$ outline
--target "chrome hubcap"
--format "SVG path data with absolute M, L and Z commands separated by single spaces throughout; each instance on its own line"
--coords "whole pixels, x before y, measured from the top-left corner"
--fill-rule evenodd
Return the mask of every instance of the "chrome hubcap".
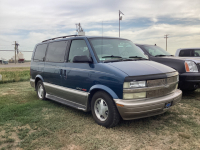
M 96 100 L 94 106 L 95 114 L 99 120 L 104 121 L 108 118 L 108 114 L 109 112 L 107 103 L 101 98 L 100 98 Z
M 42 85 L 40 84 L 38 88 L 38 95 L 40 99 L 42 99 L 44 94 L 44 90 Z

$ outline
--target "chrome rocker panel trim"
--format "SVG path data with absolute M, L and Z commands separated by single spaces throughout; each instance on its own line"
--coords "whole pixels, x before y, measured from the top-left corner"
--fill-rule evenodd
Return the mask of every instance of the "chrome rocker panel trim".
M 48 82 L 43 82 L 47 95 L 46 97 L 50 99 L 54 100 L 63 104 L 68 105 L 75 108 L 85 111 L 88 111 L 87 105 L 88 101 L 89 94 L 90 94 L 89 92 L 85 92 L 69 88 L 60 86 L 54 84 L 46 83 Z
M 121 116 L 124 120 L 130 120 L 134 119 L 147 117 L 161 114 L 167 111 L 170 108 L 164 108 L 165 104 L 169 102 L 172 102 L 172 106 L 179 102 L 181 100 L 182 96 L 182 91 L 178 89 L 177 88 L 174 92 L 168 95 L 156 98 L 155 98 L 132 100 L 114 99 L 115 102 L 119 112 Z
M 48 98 L 49 99 L 63 104 L 77 109 L 85 111 L 87 110 L 86 106 L 73 102 L 66 99 L 61 98 L 53 95 L 47 94 L 46 93 L 46 98 Z

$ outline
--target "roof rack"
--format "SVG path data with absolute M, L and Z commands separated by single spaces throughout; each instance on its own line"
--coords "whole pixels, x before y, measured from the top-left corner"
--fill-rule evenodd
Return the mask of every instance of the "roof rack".
M 64 38 L 74 36 L 81 36 L 79 35 L 69 35 L 65 36 L 57 37 L 49 39 L 42 41 L 43 42 L 44 42 L 57 39 L 60 38 Z

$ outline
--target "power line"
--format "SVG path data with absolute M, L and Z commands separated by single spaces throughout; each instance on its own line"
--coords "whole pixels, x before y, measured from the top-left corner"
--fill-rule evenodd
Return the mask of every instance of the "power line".
M 165 37 L 163 38 L 166 38 L 166 52 L 167 50 L 167 38 L 169 38 L 167 34 L 163 36 Z
M 4 52 L 9 51 L 16 51 L 14 50 L 0 50 L 1 51 L 6 51 Z M 19 50 L 19 52 L 34 52 L 32 51 L 23 51 Z

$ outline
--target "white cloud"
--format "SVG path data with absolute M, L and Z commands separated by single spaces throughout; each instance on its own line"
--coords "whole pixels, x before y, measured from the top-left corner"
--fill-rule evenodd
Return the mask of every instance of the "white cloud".
M 0 0 L 0 49 L 4 48 L 13 49 L 13 41 L 17 40 L 20 44 L 20 50 L 33 50 L 35 44 L 49 38 L 58 36 L 74 34 L 75 32 L 75 23 L 80 22 L 85 30 L 87 35 L 102 35 L 102 21 L 105 23 L 103 27 L 104 31 L 103 36 L 114 36 L 118 37 L 118 10 L 120 9 L 125 15 L 123 16 L 121 37 L 127 38 L 138 43 L 157 44 L 164 48 L 165 48 L 165 42 L 164 35 L 169 33 L 168 48 L 171 53 L 174 54 L 176 49 L 182 47 L 199 47 L 199 41 L 200 25 L 191 25 L 190 20 L 191 21 L 200 21 L 200 0 L 195 0 L 191 1 L 187 0 L 169 0 L 165 1 L 157 0 L 143 0 L 137 1 L 127 0 L 123 1 L 115 0 L 100 0 L 102 1 L 84 0 L 80 1 L 74 0 L 36 0 L 32 1 L 28 0 Z M 131 20 L 145 18 L 149 19 L 148 26 L 145 26 L 131 27 Z M 190 24 L 170 24 L 171 19 L 184 20 Z M 159 18 L 163 18 L 166 23 L 159 24 Z

